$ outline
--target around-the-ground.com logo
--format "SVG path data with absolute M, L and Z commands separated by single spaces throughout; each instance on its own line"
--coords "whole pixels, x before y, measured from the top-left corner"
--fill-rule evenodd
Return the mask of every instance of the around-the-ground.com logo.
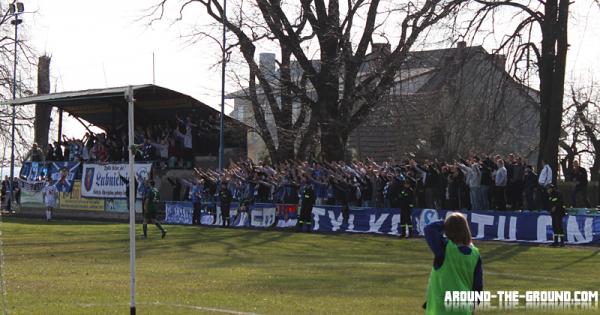
M 451 311 L 463 311 L 475 308 L 482 310 L 488 309 L 491 310 L 529 309 L 546 309 L 550 310 L 565 309 L 591 309 L 598 308 L 598 291 L 516 291 L 446 291 L 444 298 L 446 310 Z

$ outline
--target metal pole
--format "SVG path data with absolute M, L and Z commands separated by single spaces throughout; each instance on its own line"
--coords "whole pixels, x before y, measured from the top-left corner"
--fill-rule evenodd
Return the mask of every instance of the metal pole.
M 10 174 L 9 187 L 10 191 L 8 204 L 7 207 L 8 209 L 12 210 L 13 195 L 14 191 L 14 186 L 13 182 L 14 176 L 15 142 L 15 122 L 16 112 L 15 105 L 13 102 L 12 106 L 12 116 L 11 139 L 11 161 Z M 18 26 L 20 22 L 18 15 L 19 13 L 17 9 L 15 9 L 14 18 L 15 31 L 14 50 L 14 61 L 13 76 L 12 97 L 13 101 L 16 99 L 16 84 L 17 60 L 18 38 Z
M 222 21 L 223 26 L 222 51 L 222 83 L 221 100 L 220 123 L 220 135 L 219 158 L 219 170 L 223 170 L 224 166 L 224 118 L 225 86 L 225 80 L 226 58 L 226 29 L 227 31 L 226 22 L 226 4 L 227 0 L 224 0 L 223 6 Z
M 62 133 L 63 115 L 63 109 L 61 108 L 59 108 L 58 113 L 59 113 L 58 124 L 58 142 L 59 146 L 62 145 Z
M 135 263 L 136 243 L 135 236 L 136 232 L 135 219 L 135 199 L 136 201 L 135 188 L 136 184 L 134 166 L 134 126 L 134 101 L 133 88 L 129 86 L 126 95 L 128 103 L 128 121 L 129 155 L 129 213 L 130 217 L 129 220 L 130 254 L 130 314 L 135 315 L 136 311 L 135 298 Z
M 154 86 L 155 82 L 155 55 L 153 51 L 152 56 L 152 83 Z

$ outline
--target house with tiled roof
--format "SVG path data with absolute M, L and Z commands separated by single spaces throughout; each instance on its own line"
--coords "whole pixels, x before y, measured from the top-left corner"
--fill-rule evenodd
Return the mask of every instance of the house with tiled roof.
M 363 159 L 369 157 L 378 160 L 411 156 L 422 158 L 436 157 L 444 159 L 465 156 L 470 152 L 483 153 L 516 153 L 535 161 L 539 130 L 539 116 L 537 92 L 515 81 L 505 69 L 506 57 L 490 53 L 480 46 L 467 47 L 462 41 L 457 47 L 433 50 L 416 51 L 409 54 L 396 76 L 394 84 L 385 98 L 375 106 L 367 118 L 350 135 L 347 146 L 349 157 Z M 228 95 L 234 100 L 235 107 L 231 116 L 252 126 L 252 109 L 243 89 Z M 248 156 L 255 160 L 268 156 L 264 144 L 256 132 L 249 132 L 248 137 Z M 372 51 L 361 68 L 362 73 L 367 74 L 375 63 L 382 59 L 383 54 L 389 53 L 390 47 L 386 44 L 373 44 Z M 261 54 L 260 66 L 277 76 L 274 54 Z M 300 67 L 292 62 L 292 73 L 299 77 L 301 72 Z M 273 118 L 267 117 L 267 123 L 274 128 Z

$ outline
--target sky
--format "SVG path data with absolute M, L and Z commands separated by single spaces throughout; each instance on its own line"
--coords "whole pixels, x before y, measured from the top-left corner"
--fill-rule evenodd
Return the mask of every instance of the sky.
M 145 10 L 157 1 L 128 0 L 124 1 L 107 0 L 101 1 L 45 0 L 22 0 L 26 6 L 26 11 L 33 12 L 24 16 L 24 26 L 34 49 L 40 54 L 45 53 L 51 55 L 51 92 L 57 92 L 140 84 L 153 83 L 153 55 L 154 53 L 155 84 L 186 93 L 214 107 L 220 106 L 220 68 L 212 66 L 218 61 L 219 47 L 213 42 L 191 45 L 180 36 L 188 34 L 180 29 L 186 26 L 159 21 L 149 27 L 149 19 L 144 19 Z M 65 125 L 64 133 L 70 136 L 79 136 L 85 131 L 77 121 L 69 120 Z
M 148 25 L 149 19 L 143 17 L 147 11 L 158 0 L 114 0 L 92 1 L 70 0 L 20 0 L 25 3 L 27 13 L 23 18 L 28 40 L 38 54 L 46 53 L 52 56 L 51 67 L 51 91 L 55 92 L 136 84 L 153 83 L 152 62 L 154 53 L 156 84 L 188 94 L 209 105 L 217 107 L 220 101 L 220 67 L 213 67 L 219 60 L 220 48 L 213 41 L 207 40 L 191 45 L 182 37 L 190 32 L 189 23 L 200 24 L 205 18 L 197 8 L 190 8 L 186 16 L 188 22 L 172 23 L 174 12 L 167 12 L 168 19 Z M 568 81 L 584 82 L 596 73 L 600 74 L 600 10 L 589 1 L 576 1 L 571 19 Z M 77 121 L 67 120 L 64 131 L 68 136 L 81 136 L 84 130 Z M 227 84 L 227 93 L 237 89 L 234 84 Z M 263 52 L 258 46 L 258 52 Z

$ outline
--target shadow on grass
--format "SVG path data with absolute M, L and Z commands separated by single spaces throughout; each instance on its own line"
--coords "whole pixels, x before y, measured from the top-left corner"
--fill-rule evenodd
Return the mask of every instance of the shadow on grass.
M 575 260 L 557 267 L 553 268 L 553 270 L 560 270 L 574 265 L 585 261 L 591 259 L 595 258 L 600 252 L 600 250 L 596 250 L 588 255 L 577 259 Z
M 8 223 L 28 225 L 39 226 L 46 226 L 44 225 L 52 226 L 56 226 L 65 225 L 69 226 L 76 225 L 108 225 L 123 224 L 121 223 L 105 221 L 75 220 L 69 220 L 63 219 L 47 221 L 44 219 L 26 218 L 8 217 L 4 216 L 2 219 L 4 223 Z
M 481 254 L 484 264 L 496 261 L 504 261 L 514 257 L 524 252 L 528 251 L 532 247 L 525 245 L 507 244 L 505 245 L 500 245 L 489 251 L 484 252 Z

